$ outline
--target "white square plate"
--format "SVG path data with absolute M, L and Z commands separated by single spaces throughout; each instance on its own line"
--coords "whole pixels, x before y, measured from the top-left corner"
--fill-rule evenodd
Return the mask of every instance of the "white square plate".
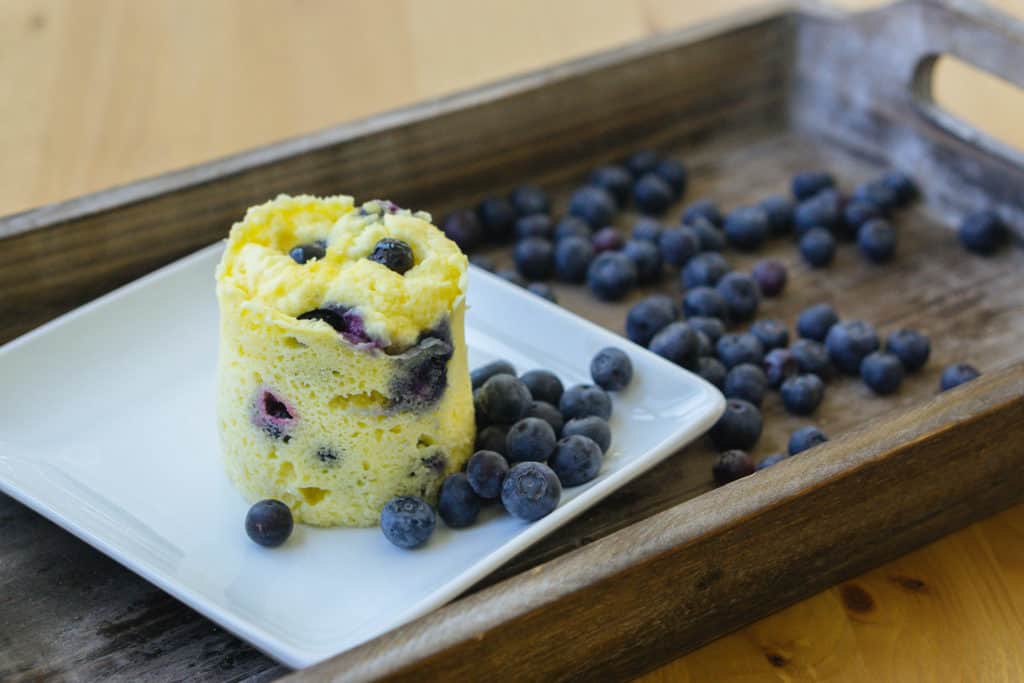
M 599 477 L 587 485 L 567 490 L 557 511 L 530 525 L 491 510 L 473 528 L 451 532 L 441 524 L 427 546 L 411 553 L 391 546 L 376 529 L 317 529 L 298 526 L 290 542 L 276 550 L 261 549 L 246 538 L 242 522 L 248 506 L 222 473 L 214 415 L 214 386 L 218 320 L 213 275 L 222 247 L 216 244 L 90 303 L 0 348 L 0 488 L 273 657 L 295 668 L 310 665 L 368 640 L 444 604 L 533 543 L 682 447 L 710 427 L 723 410 L 724 398 L 707 382 L 603 329 L 476 268 L 471 274 L 467 331 L 471 367 L 505 357 L 521 369 L 550 368 L 568 385 L 588 381 L 589 360 L 599 348 L 616 344 L 631 353 L 636 375 L 627 391 L 615 397 L 612 447 Z

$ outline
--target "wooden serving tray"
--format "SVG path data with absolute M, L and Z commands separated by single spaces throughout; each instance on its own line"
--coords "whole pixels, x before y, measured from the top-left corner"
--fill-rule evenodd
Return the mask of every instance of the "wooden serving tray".
M 938 55 L 952 54 L 1024 88 L 1024 25 L 970 2 L 910 1 L 848 18 L 814 7 L 756 13 L 671 35 L 204 165 L 0 220 L 0 342 L 221 237 L 246 208 L 280 192 L 351 193 L 362 199 L 384 196 L 439 215 L 529 180 L 551 189 L 558 209 L 590 168 L 646 145 L 686 159 L 693 179 L 682 204 L 707 195 L 729 208 L 781 191 L 794 171 L 827 167 L 847 189 L 892 165 L 910 171 L 923 187 L 924 200 L 897 218 L 901 241 L 897 261 L 885 267 L 867 265 L 848 244 L 826 271 L 805 269 L 788 240 L 777 240 L 755 257 L 727 254 L 737 269 L 768 253 L 790 265 L 791 281 L 783 298 L 766 301 L 760 314 L 791 322 L 802 307 L 824 300 L 887 331 L 903 325 L 924 329 L 934 343 L 933 360 L 893 397 L 874 397 L 856 380 L 834 381 L 814 421 L 834 439 L 813 452 L 716 490 L 709 474 L 713 453 L 704 443 L 688 448 L 512 562 L 455 603 L 316 667 L 296 674 L 296 679 L 609 679 L 640 673 L 808 595 L 1024 499 L 1024 255 L 1014 247 L 986 260 L 961 251 L 951 229 L 968 209 L 995 208 L 1024 238 L 1024 158 L 943 113 L 932 100 L 930 76 Z M 0 635 L 0 677 L 53 674 L 204 679 L 268 678 L 285 670 L 6 496 L 0 496 L 5 632 Z M 620 332 L 628 304 L 599 304 L 581 287 L 555 285 L 563 305 Z M 772 395 L 757 456 L 783 449 L 790 430 L 812 421 L 787 416 Z M 945 363 L 968 360 L 985 371 L 981 379 L 936 397 L 938 373 Z M 674 275 L 661 288 L 678 294 Z

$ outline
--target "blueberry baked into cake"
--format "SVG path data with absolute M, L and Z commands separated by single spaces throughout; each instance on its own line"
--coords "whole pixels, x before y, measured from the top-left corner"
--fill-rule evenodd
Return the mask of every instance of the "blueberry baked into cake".
M 428 214 L 400 209 L 388 201 L 372 201 L 355 208 L 351 197 L 282 196 L 251 209 L 232 228 L 217 274 L 220 326 L 217 409 L 223 455 L 229 477 L 250 501 L 271 498 L 286 502 L 298 521 L 316 525 L 368 526 L 376 524 L 384 504 L 395 496 L 411 494 L 434 500 L 445 476 L 460 469 L 471 453 L 475 426 L 464 334 L 467 257 L 433 225 Z

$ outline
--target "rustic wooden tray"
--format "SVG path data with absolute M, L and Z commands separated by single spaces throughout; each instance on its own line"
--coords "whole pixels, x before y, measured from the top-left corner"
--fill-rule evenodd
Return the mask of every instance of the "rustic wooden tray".
M 245 208 L 279 192 L 352 193 L 361 198 L 384 196 L 440 214 L 529 179 L 552 190 L 559 206 L 589 168 L 644 145 L 686 158 L 694 177 L 686 201 L 708 195 L 729 208 L 781 190 L 794 170 L 831 168 L 848 188 L 890 165 L 910 170 L 924 187 L 924 201 L 900 218 L 899 259 L 887 268 L 867 265 L 846 245 L 828 271 L 806 270 L 788 241 L 778 241 L 764 251 L 790 264 L 792 281 L 784 297 L 767 302 L 762 313 L 789 321 L 810 302 L 829 300 L 847 317 L 864 317 L 888 331 L 902 324 L 927 330 L 935 345 L 932 363 L 892 398 L 873 397 L 855 380 L 834 381 L 815 421 L 834 439 L 815 451 L 720 489 L 712 489 L 709 447 L 691 446 L 517 559 L 455 603 L 295 677 L 309 679 L 491 679 L 618 678 L 640 673 L 731 630 L 1024 498 L 1024 255 L 1015 248 L 985 260 L 960 250 L 950 229 L 968 209 L 995 207 L 1024 236 L 1024 159 L 939 110 L 931 98 L 931 74 L 938 56 L 950 53 L 1024 88 L 1024 25 L 970 2 L 911 1 L 847 18 L 817 7 L 771 10 L 693 29 L 205 165 L 0 220 L 0 342 L 220 237 Z M 90 679 L 112 676 L 208 679 L 268 678 L 285 670 L 14 501 L 0 495 L 0 566 L 5 567 L 0 678 L 66 673 Z M 562 304 L 620 332 L 627 304 L 599 305 L 580 287 L 556 286 Z M 766 428 L 757 455 L 781 450 L 791 429 L 809 422 L 785 415 L 773 395 L 766 403 Z M 982 368 L 984 378 L 936 397 L 939 367 L 963 358 Z M 748 267 L 752 257 L 728 255 L 737 268 Z M 676 293 L 675 277 L 662 288 Z

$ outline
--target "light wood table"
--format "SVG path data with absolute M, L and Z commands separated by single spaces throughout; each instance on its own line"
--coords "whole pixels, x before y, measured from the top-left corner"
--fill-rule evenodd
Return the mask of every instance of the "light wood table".
M 472 0 L 261 1 L 5 0 L 0 9 L 0 210 L 8 213 L 169 170 L 573 57 L 756 4 L 745 0 L 704 3 L 682 0 L 522 0 L 495 2 Z M 646 676 L 643 681 L 764 680 L 1024 680 L 1024 507 L 1018 507 L 953 535 L 721 639 Z M 1024 99 L 993 101 L 994 86 L 954 69 L 939 85 L 940 96 L 986 118 L 990 130 L 1024 149 Z M 1024 17 L 1024 0 L 1002 0 L 1003 8 Z

